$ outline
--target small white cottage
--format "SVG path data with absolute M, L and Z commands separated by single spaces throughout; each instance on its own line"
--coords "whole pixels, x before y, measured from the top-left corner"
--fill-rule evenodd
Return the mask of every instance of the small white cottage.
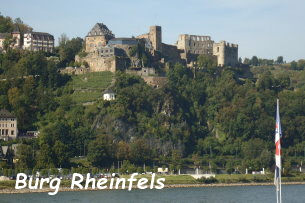
M 108 89 L 107 88 L 104 92 L 103 97 L 104 100 L 108 101 L 115 100 L 115 94 L 112 90 Z

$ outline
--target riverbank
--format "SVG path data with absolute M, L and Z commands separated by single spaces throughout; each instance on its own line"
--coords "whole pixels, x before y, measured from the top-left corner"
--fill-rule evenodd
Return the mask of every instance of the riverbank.
M 247 186 L 272 186 L 275 184 L 268 182 L 264 183 L 225 183 L 205 184 L 177 184 L 165 185 L 164 189 L 165 188 L 186 188 L 207 187 L 226 187 Z M 28 189 L 19 189 L 19 190 L 12 188 L 8 188 L 6 189 L 2 189 L 0 190 L 0 194 L 12 194 L 33 193 L 41 193 L 54 192 L 54 189 L 46 188 L 34 190 Z M 86 191 L 100 191 L 100 189 L 94 189 L 90 188 L 86 189 L 72 189 L 68 187 L 60 187 L 59 192 L 65 192 Z M 305 182 L 284 182 L 281 184 L 286 185 L 305 185 Z M 131 188 L 134 189 L 138 189 L 135 185 Z M 102 189 L 105 190 L 116 190 L 118 189 Z M 121 186 L 118 190 L 121 190 L 122 190 Z M 127 190 L 127 186 L 124 190 Z

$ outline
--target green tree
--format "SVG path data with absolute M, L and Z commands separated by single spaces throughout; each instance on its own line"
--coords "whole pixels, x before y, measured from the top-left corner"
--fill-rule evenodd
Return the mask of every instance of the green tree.
M 276 62 L 278 64 L 283 64 L 283 56 L 278 56 Z
M 290 68 L 293 70 L 298 70 L 298 66 L 296 61 L 292 61 L 290 64 Z
M 116 158 L 119 160 L 128 160 L 130 156 L 129 157 L 130 152 L 130 148 L 128 144 L 126 142 L 122 141 L 120 141 L 117 145 L 116 154 Z
M 12 19 L 9 17 L 5 17 L 1 15 L 0 16 L 0 33 L 5 33 L 12 32 L 14 27 L 14 25 Z
M 260 65 L 259 64 L 259 61 L 257 56 L 253 56 L 251 60 L 251 65 L 256 66 Z
M 33 150 L 31 146 L 29 145 L 24 144 L 20 144 L 17 149 L 16 159 L 17 158 L 18 159 L 17 166 L 19 168 L 31 169 L 32 168 L 35 166 L 35 160 L 33 156 Z
M 204 54 L 200 55 L 199 55 L 197 59 L 197 61 L 199 68 L 209 68 L 216 67 L 216 62 L 215 58 L 214 58 L 211 56 Z
M 54 154 L 56 157 L 56 166 L 61 168 L 62 167 L 68 167 L 69 165 L 69 157 L 67 148 L 69 148 L 61 142 L 57 140 L 54 145 L 53 148 Z
M 150 161 L 151 161 L 152 157 L 152 151 L 147 143 L 144 139 L 135 139 L 130 145 L 130 157 L 131 161 L 132 161 L 137 164 L 141 165 Z
M 37 155 L 36 160 L 37 158 L 36 168 L 40 169 L 47 168 L 54 168 L 55 166 L 53 158 L 54 158 L 52 148 L 47 144 L 43 144 L 40 148 Z
M 111 137 L 107 135 L 98 135 L 96 139 L 90 142 L 88 146 L 88 156 L 87 154 L 88 159 L 92 164 L 93 166 L 102 167 L 109 167 L 112 163 L 114 159 L 114 152 L 115 146 Z

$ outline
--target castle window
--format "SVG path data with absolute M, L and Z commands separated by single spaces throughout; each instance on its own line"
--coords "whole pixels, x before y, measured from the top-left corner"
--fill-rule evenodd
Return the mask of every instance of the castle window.
M 12 130 L 11 133 L 11 135 L 14 135 L 14 130 Z
M 219 47 L 217 47 L 217 52 L 219 52 Z

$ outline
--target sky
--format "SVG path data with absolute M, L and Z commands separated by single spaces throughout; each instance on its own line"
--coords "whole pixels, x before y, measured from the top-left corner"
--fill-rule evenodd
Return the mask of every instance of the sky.
M 216 42 L 222 40 L 239 45 L 239 56 L 243 58 L 250 58 L 255 55 L 261 58 L 275 59 L 279 56 L 283 56 L 286 62 L 305 58 L 305 0 L 299 0 L 106 0 L 28 0 L 24 1 L 16 0 L 0 0 L 0 11 L 2 15 L 14 18 L 20 17 L 24 22 L 34 28 L 34 31 L 47 32 L 53 35 L 57 41 L 58 37 L 63 33 L 67 34 L 70 39 L 74 37 L 84 38 L 97 21 L 103 23 L 118 37 L 129 37 L 147 33 L 151 25 L 162 25 L 162 39 L 164 43 L 175 44 L 180 34 L 208 35 Z

